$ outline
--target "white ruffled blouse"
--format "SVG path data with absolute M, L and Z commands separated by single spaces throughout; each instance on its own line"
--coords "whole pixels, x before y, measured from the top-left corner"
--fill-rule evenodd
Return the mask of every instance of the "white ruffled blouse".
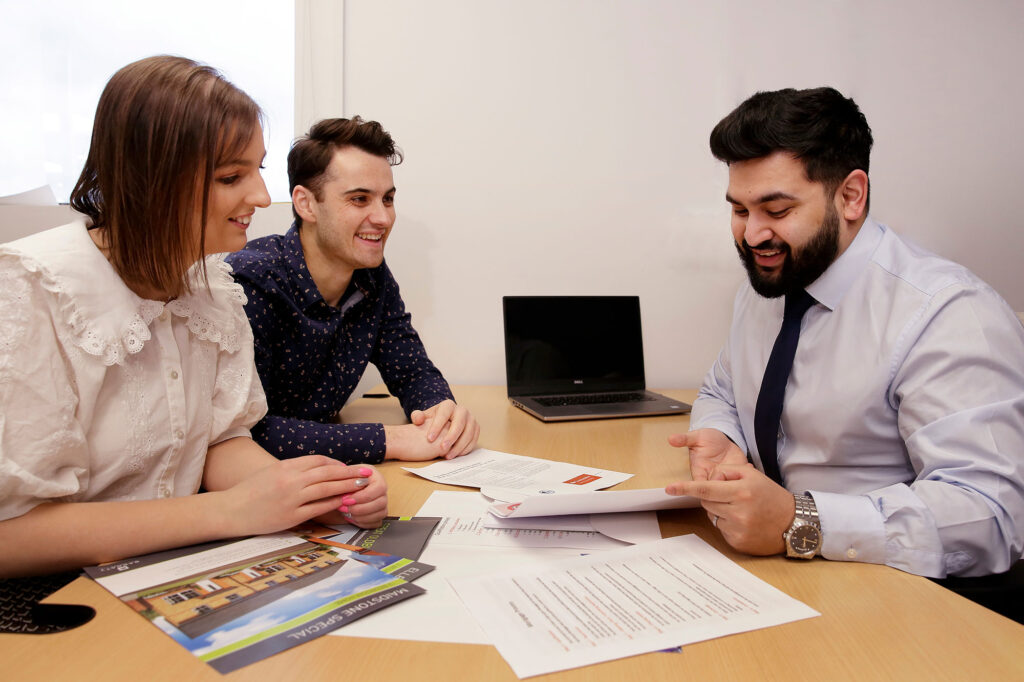
M 199 488 L 208 447 L 231 437 L 245 436 L 266 411 L 266 400 L 254 364 L 252 335 L 244 310 L 245 295 L 221 255 L 206 258 L 209 289 L 203 282 L 198 263 L 189 273 L 193 292 L 167 303 L 143 299 L 128 289 L 92 241 L 83 223 L 75 222 L 0 246 L 0 520 L 19 516 L 45 501 L 100 501 L 147 499 L 194 494 Z

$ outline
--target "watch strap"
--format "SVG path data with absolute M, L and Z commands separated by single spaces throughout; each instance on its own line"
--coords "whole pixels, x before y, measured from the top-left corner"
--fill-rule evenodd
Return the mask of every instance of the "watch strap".
M 807 494 L 794 494 L 795 513 L 792 524 L 783 535 L 787 557 L 808 559 L 812 558 L 820 552 L 822 542 L 820 520 L 813 498 Z M 806 542 L 808 533 L 817 538 L 813 546 L 805 549 L 794 542 Z M 804 527 L 813 527 L 813 531 Z
M 816 506 L 812 497 L 806 494 L 794 495 L 796 516 L 809 523 L 811 523 L 820 528 L 820 521 Z

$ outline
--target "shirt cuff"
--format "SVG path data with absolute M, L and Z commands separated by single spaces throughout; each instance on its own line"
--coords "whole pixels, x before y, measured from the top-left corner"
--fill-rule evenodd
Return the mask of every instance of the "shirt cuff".
M 813 497 L 819 516 L 823 539 L 821 555 L 828 560 L 886 564 L 884 520 L 869 497 L 812 491 L 807 492 Z
M 373 437 L 355 445 L 355 452 L 351 455 L 352 463 L 379 464 L 385 460 L 386 446 L 386 438 L 384 426 L 381 424 L 372 424 L 371 432 Z
M 418 410 L 425 411 L 446 400 L 451 400 L 456 403 L 454 396 L 450 390 L 442 391 L 438 390 L 438 392 L 418 395 L 405 400 L 399 399 L 407 418 L 411 417 L 412 412 Z

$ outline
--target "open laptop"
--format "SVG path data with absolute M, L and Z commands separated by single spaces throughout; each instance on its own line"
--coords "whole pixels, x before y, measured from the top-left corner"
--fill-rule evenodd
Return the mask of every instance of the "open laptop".
M 543 421 L 553 421 L 681 414 L 691 410 L 689 404 L 646 390 L 639 300 L 638 296 L 504 296 L 503 304 L 507 389 L 511 403 Z

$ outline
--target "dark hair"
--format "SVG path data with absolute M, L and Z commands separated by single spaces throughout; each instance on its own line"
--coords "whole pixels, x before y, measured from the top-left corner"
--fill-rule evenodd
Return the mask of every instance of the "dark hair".
M 337 150 L 352 146 L 372 155 L 384 158 L 393 166 L 400 164 L 404 158 L 401 150 L 397 148 L 390 134 L 377 121 L 365 121 L 357 115 L 350 119 L 340 118 L 325 119 L 314 124 L 306 135 L 297 139 L 288 154 L 289 191 L 300 185 L 310 190 L 318 201 L 322 200 L 321 193 L 327 169 Z M 293 214 L 300 228 L 302 222 L 293 205 Z
M 828 194 L 832 194 L 841 182 L 854 170 L 860 169 L 867 173 L 873 138 L 866 119 L 854 101 L 829 86 L 804 90 L 786 89 L 769 92 L 759 92 L 747 99 L 716 125 L 710 136 L 711 151 L 716 158 L 728 164 L 765 157 L 778 150 L 789 151 L 804 163 L 807 179 L 824 184 Z
M 190 288 L 185 276 L 192 264 L 203 258 L 209 189 L 215 168 L 241 153 L 259 129 L 263 114 L 253 100 L 211 67 L 181 57 L 157 56 L 136 61 L 120 69 L 108 82 L 97 105 L 89 154 L 69 201 L 73 209 L 90 217 L 93 227 L 105 228 L 110 261 L 126 284 L 152 287 L 175 297 Z M 196 226 L 196 207 L 201 210 Z

